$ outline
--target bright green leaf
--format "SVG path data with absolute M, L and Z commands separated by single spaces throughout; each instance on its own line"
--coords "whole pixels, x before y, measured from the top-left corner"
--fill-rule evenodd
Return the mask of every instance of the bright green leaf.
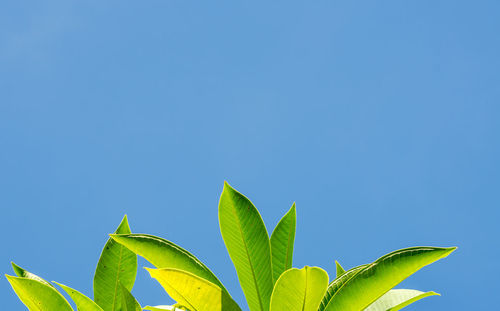
M 335 261 L 336 267 L 336 278 L 340 277 L 341 275 L 345 273 L 345 271 L 338 261 Z
M 373 263 L 359 270 L 349 279 L 330 297 L 325 309 L 327 311 L 339 310 L 346 311 L 357 311 L 362 310 L 367 307 L 377 299 L 409 276 L 423 267 L 449 255 L 455 248 L 421 247 L 414 247 L 396 251 L 382 257 Z
M 272 271 L 269 236 L 263 221 L 258 211 L 249 199 L 235 190 L 225 181 L 223 191 L 220 198 L 219 205 L 219 220 L 221 232 L 224 241 L 237 273 L 239 280 L 247 301 L 250 311 L 265 311 L 269 310 L 269 305 L 273 287 Z
M 199 260 L 193 255 L 179 246 L 167 240 L 155 236 L 143 234 L 130 234 L 126 235 L 112 235 L 112 238 L 117 242 L 125 246 L 130 250 L 138 255 L 143 257 L 157 268 L 169 268 L 187 271 L 192 273 L 217 285 L 227 292 L 225 288 L 213 273 Z
M 37 280 L 23 277 L 17 277 L 6 275 L 6 277 L 14 290 L 22 302 L 32 311 L 73 311 L 70 305 L 66 300 L 55 288 Z
M 121 311 L 142 311 L 142 309 L 140 305 L 135 298 L 127 288 L 120 283 L 120 286 L 122 298 L 122 306 Z
M 89 298 L 83 294 L 74 289 L 59 283 L 55 282 L 54 282 L 64 289 L 73 300 L 75 303 L 78 311 L 102 311 L 102 308 L 100 307 L 93 301 Z
M 276 283 L 272 295 L 271 300 L 270 311 L 316 311 L 325 293 L 328 286 L 328 274 L 323 269 L 316 267 L 306 267 L 302 269 L 291 268 L 282 274 Z
M 180 311 L 184 309 L 177 308 L 174 306 L 162 305 L 158 305 L 160 306 L 147 306 L 143 308 L 144 310 L 157 311 L 166 311 L 164 310 L 173 311 Z
M 189 272 L 176 269 L 150 269 L 146 268 L 149 272 L 163 287 L 170 297 L 182 305 L 193 311 L 241 311 L 238 306 L 227 293 L 218 286 Z
M 23 278 L 27 278 L 31 279 L 36 280 L 50 286 L 55 288 L 52 284 L 40 277 L 24 269 L 17 265 L 13 262 L 11 262 L 11 264 L 16 275 Z
M 416 290 L 404 289 L 394 289 L 389 291 L 379 298 L 373 303 L 363 311 L 396 311 L 401 309 L 420 299 L 438 294 L 432 291 L 428 292 L 424 292 Z
M 274 284 L 278 280 L 279 276 L 288 269 L 292 268 L 294 243 L 296 226 L 296 208 L 294 202 L 291 208 L 279 222 L 272 234 L 270 240 L 272 258 L 273 278 Z
M 335 279 L 330 283 L 324 296 L 318 309 L 318 311 L 323 311 L 336 293 L 349 279 L 365 267 L 368 265 L 363 265 L 351 269 L 347 271 L 340 276 Z
M 121 304 L 120 283 L 130 291 L 134 285 L 137 269 L 137 258 L 136 254 L 132 252 L 122 245 L 117 243 L 111 237 L 107 242 L 100 257 L 96 270 L 94 278 L 94 301 L 105 311 L 117 311 L 121 310 Z M 126 215 L 116 231 L 117 234 L 131 234 Z

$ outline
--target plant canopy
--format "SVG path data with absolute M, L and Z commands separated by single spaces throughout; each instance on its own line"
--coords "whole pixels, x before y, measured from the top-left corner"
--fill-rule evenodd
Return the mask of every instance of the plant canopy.
M 323 268 L 306 266 L 300 269 L 293 267 L 293 256 L 296 225 L 296 209 L 295 202 L 279 222 L 270 236 L 259 212 L 250 200 L 225 182 L 219 203 L 219 223 L 222 236 L 235 269 L 250 311 L 394 311 L 399 310 L 423 298 L 439 294 L 431 291 L 424 292 L 411 289 L 393 289 L 402 281 L 423 267 L 449 255 L 457 247 L 412 247 L 395 251 L 381 257 L 373 262 L 346 270 L 336 261 L 336 276 L 332 279 Z M 152 235 L 132 233 L 126 215 L 118 227 L 105 244 L 98 262 L 93 281 L 93 299 L 72 288 L 56 282 L 51 283 L 36 275 L 12 263 L 15 276 L 5 275 L 14 291 L 30 311 L 73 311 L 72 306 L 56 287 L 60 288 L 72 299 L 77 311 L 139 311 L 143 310 L 158 311 L 170 310 L 207 311 L 242 311 L 221 282 L 212 271 L 191 253 L 170 241 Z M 142 307 L 131 293 L 137 273 L 137 255 L 145 258 L 155 268 L 146 268 L 152 278 L 156 279 L 176 304 Z

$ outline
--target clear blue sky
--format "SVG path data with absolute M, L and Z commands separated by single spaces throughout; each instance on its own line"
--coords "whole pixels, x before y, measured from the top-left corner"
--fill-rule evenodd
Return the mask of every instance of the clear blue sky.
M 347 267 L 367 263 L 392 250 L 415 245 L 460 246 L 451 257 L 425 268 L 403 283 L 403 287 L 438 291 L 444 296 L 430 298 L 407 310 L 491 310 L 497 306 L 498 284 L 500 197 L 500 1 L 196 1 L 164 0 L 130 1 L 17 0 L 0 3 L 0 196 L 1 272 L 11 273 L 10 260 L 46 278 L 68 284 L 90 295 L 94 270 L 103 244 L 127 212 L 133 231 L 159 235 L 184 246 L 206 263 L 222 280 L 245 310 L 246 305 L 218 229 L 217 206 L 224 179 L 253 200 L 271 231 L 294 200 L 299 212 L 294 266 L 319 265 L 333 274 L 335 259 Z M 164 291 L 141 268 L 134 292 L 143 305 L 170 303 Z M 24 309 L 4 278 L 0 283 L 2 310 Z

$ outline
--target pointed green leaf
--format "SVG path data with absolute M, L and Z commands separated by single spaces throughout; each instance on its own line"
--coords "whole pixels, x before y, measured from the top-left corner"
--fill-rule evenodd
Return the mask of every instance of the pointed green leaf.
M 14 290 L 22 302 L 32 311 L 73 311 L 70 305 L 66 300 L 55 288 L 37 280 L 23 277 L 17 277 L 6 275 L 6 277 Z
M 121 283 L 129 290 L 131 290 L 135 281 L 137 269 L 137 258 L 136 254 L 132 252 L 122 245 L 117 243 L 111 237 L 107 242 L 100 257 L 96 270 L 94 278 L 94 301 L 105 311 L 119 311 L 121 308 L 121 297 L 119 284 Z M 117 234 L 131 234 L 130 229 L 126 215 L 116 231 Z
M 278 280 L 279 276 L 288 269 L 292 268 L 294 243 L 296 226 L 296 208 L 294 202 L 292 206 L 279 222 L 272 234 L 270 240 L 272 258 L 273 278 L 274 284 Z
M 170 268 L 188 271 L 219 286 L 227 293 L 226 289 L 214 274 L 199 260 L 193 255 L 179 246 L 167 240 L 155 236 L 143 234 L 130 234 L 126 235 L 112 235 L 112 238 L 117 242 L 123 245 L 136 254 L 143 257 L 157 268 Z
M 324 296 L 318 309 L 318 311 L 323 311 L 331 300 L 332 298 L 343 285 L 347 283 L 351 278 L 368 265 L 363 265 L 361 266 L 355 267 L 347 271 L 335 279 L 330 283 Z
M 186 306 L 189 310 L 196 311 L 242 311 L 232 299 L 229 295 L 218 286 L 189 272 L 176 269 L 147 269 L 153 278 L 157 280 L 171 297 L 181 305 Z
M 120 286 L 122 298 L 122 306 L 121 311 L 142 311 L 142 309 L 140 305 L 135 298 L 127 288 L 120 283 Z
M 55 288 L 54 286 L 47 281 L 37 275 L 34 274 L 24 269 L 17 265 L 13 262 L 11 262 L 11 264 L 16 275 L 23 278 L 27 278 L 31 279 L 36 280 L 50 286 Z
M 337 278 L 341 276 L 341 275 L 345 273 L 345 271 L 338 261 L 335 261 L 336 267 L 336 276 Z
M 273 286 L 271 258 L 270 251 L 270 243 L 267 231 L 263 221 L 258 211 L 251 201 L 231 187 L 226 181 L 224 187 L 219 203 L 219 221 L 222 236 L 237 273 L 239 281 L 245 295 L 250 311 L 268 311 Z
M 364 310 L 365 311 L 396 311 L 401 309 L 409 305 L 414 302 L 419 300 L 423 298 L 439 294 L 431 291 L 427 292 L 417 291 L 419 290 L 401 289 L 394 289 L 389 291 L 382 296 Z
M 345 283 L 331 298 L 326 306 L 325 310 L 330 311 L 336 310 L 355 311 L 363 310 L 377 299 L 409 276 L 425 266 L 447 256 L 457 248 L 449 248 L 427 247 L 413 247 L 393 252 L 382 257 L 373 263 L 360 270 Z
M 59 283 L 55 282 L 53 283 L 55 283 L 65 290 L 68 295 L 72 298 L 76 305 L 77 309 L 77 311 L 103 311 L 101 307 L 100 307 L 93 301 L 89 298 L 83 294 L 74 289 Z
M 282 274 L 276 283 L 272 295 L 271 300 L 270 311 L 316 311 L 326 291 L 328 284 L 328 274 L 323 269 L 316 267 L 306 267 L 302 269 L 291 268 Z

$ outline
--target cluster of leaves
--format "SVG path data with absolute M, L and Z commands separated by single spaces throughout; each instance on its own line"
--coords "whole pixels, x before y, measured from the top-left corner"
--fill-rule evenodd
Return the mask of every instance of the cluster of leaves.
M 386 255 L 372 263 L 356 267 L 346 271 L 337 263 L 336 278 L 330 281 L 327 272 L 318 267 L 292 268 L 292 261 L 296 222 L 295 203 L 280 221 L 270 237 L 258 211 L 248 199 L 225 183 L 219 204 L 219 219 L 222 236 L 234 265 L 250 311 L 390 311 L 398 310 L 422 298 L 438 294 L 431 292 L 392 288 L 424 266 L 449 255 L 456 248 L 416 247 L 399 250 Z M 131 294 L 137 271 L 137 254 L 151 263 L 156 269 L 145 268 L 178 304 L 171 306 L 146 306 L 144 310 L 242 311 L 218 278 L 201 262 L 193 255 L 179 246 L 162 238 L 145 234 L 131 234 L 126 216 L 116 231 L 106 243 L 98 263 L 94 278 L 94 300 L 71 288 L 55 282 L 72 298 L 79 311 L 141 311 L 141 306 Z M 6 276 L 16 293 L 29 310 L 54 311 L 71 311 L 72 307 L 60 292 L 49 282 L 13 264 L 16 276 Z

